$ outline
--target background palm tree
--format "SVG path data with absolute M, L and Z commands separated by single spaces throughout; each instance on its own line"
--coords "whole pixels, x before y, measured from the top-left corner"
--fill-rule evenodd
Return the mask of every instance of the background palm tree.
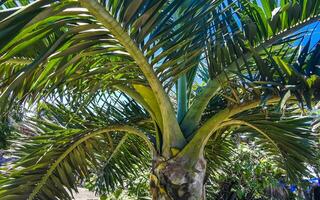
M 87 182 L 100 196 L 133 179 L 151 166 L 150 186 L 153 199 L 205 199 L 205 183 L 228 158 L 232 136 L 238 134 L 250 136 L 260 149 L 271 155 L 288 174 L 291 181 L 298 181 L 302 175 L 308 175 L 307 164 L 311 165 L 316 156 L 313 150 L 317 141 L 315 129 L 311 129 L 312 118 L 307 110 L 315 106 L 319 91 L 319 65 L 320 45 L 312 46 L 311 40 L 304 42 L 311 30 L 297 31 L 319 20 L 320 4 L 319 0 L 263 0 L 259 1 L 163 0 L 110 0 L 106 1 L 86 0 L 49 0 L 33 1 L 22 0 L 1 2 L 0 23 L 0 59 L 1 86 L 0 106 L 3 120 L 8 120 L 13 110 L 29 108 L 32 112 L 25 115 L 17 130 L 21 135 L 13 144 L 11 154 L 17 161 L 8 164 L 1 176 L 0 199 L 69 199 L 79 183 Z

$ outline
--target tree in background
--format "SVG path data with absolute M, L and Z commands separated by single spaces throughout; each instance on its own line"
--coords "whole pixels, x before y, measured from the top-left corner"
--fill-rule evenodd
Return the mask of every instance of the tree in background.
M 70 199 L 73 190 L 77 191 L 77 185 L 84 182 L 102 196 L 140 175 L 142 171 L 151 167 L 150 188 L 153 199 L 205 199 L 205 184 L 209 183 L 206 172 L 214 173 L 229 159 L 230 136 L 240 133 L 256 140 L 257 146 L 275 161 L 288 175 L 290 181 L 298 181 L 303 176 L 308 176 L 308 166 L 314 163 L 317 135 L 311 125 L 313 119 L 308 110 L 315 106 L 319 97 L 319 65 L 320 45 L 313 46 L 312 40 L 307 40 L 312 30 L 298 31 L 319 20 L 320 4 L 319 0 L 263 0 L 259 1 L 165 0 L 98 0 L 49 0 L 33 1 L 21 0 L 1 3 L 0 22 L 0 63 L 1 67 L 0 102 L 2 118 L 7 119 L 10 111 L 19 105 L 23 108 L 29 107 L 32 113 L 25 116 L 17 130 L 20 136 L 13 144 L 11 154 L 16 160 L 8 164 L 0 178 L 0 199 Z

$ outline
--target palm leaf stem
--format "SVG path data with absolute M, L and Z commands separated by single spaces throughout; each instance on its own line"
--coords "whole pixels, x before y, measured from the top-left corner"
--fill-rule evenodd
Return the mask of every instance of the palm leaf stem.
M 197 158 L 200 156 L 198 155 L 203 155 L 203 151 L 206 144 L 210 137 L 214 132 L 220 125 L 231 117 L 237 114 L 257 107 L 260 105 L 261 101 L 262 100 L 258 99 L 241 105 L 235 105 L 234 107 L 230 107 L 223 110 L 222 110 L 206 121 L 199 129 L 194 132 L 193 136 L 189 137 L 189 141 L 185 148 L 177 155 L 177 158 L 182 158 L 186 156 L 190 158 L 191 160 L 195 160 L 192 158 Z M 278 97 L 274 97 L 269 99 L 267 103 L 270 104 L 276 103 L 278 102 L 280 98 Z
M 155 74 L 152 67 L 148 62 L 146 58 L 129 35 L 105 8 L 96 1 L 79 0 L 82 6 L 86 8 L 111 32 L 126 49 L 128 52 L 136 62 L 145 76 L 149 83 L 158 102 L 159 106 L 161 110 L 164 128 L 163 139 L 164 143 L 163 146 L 163 150 L 164 156 L 169 157 L 171 155 L 170 151 L 171 147 L 182 148 L 186 141 L 181 131 L 178 123 L 176 119 L 175 114 L 168 95 L 166 93 L 161 83 Z

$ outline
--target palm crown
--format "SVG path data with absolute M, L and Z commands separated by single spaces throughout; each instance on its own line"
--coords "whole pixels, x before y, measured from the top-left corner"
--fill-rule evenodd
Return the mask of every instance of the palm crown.
M 152 163 L 151 190 L 154 199 L 204 199 L 203 187 L 195 188 L 194 183 L 204 183 L 206 163 L 203 156 L 207 157 L 210 174 L 227 159 L 233 135 L 239 133 L 251 136 L 258 146 L 276 159 L 293 181 L 307 174 L 306 164 L 311 164 L 315 156 L 316 133 L 311 128 L 312 119 L 305 109 L 314 107 L 318 96 L 320 44 L 311 47 L 311 40 L 306 40 L 306 34 L 313 31 L 297 32 L 302 28 L 319 20 L 320 2 L 316 0 L 247 1 L 175 0 L 141 0 L 137 1 L 117 0 L 102 1 L 90 0 L 43 0 L 39 1 L 9 1 L 1 4 L 0 19 L 1 111 L 3 120 L 7 120 L 14 108 L 32 106 L 32 114 L 25 116 L 17 131 L 22 133 L 14 143 L 11 153 L 16 159 L 5 168 L 1 180 L 0 197 L 4 199 L 68 199 L 79 183 L 85 181 L 101 195 L 113 190 L 125 180 L 139 175 L 139 169 L 148 169 Z M 186 177 L 190 178 L 190 184 L 185 182 Z

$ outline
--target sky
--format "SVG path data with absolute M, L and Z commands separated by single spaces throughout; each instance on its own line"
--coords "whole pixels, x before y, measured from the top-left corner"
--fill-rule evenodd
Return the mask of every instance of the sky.
M 297 30 L 297 34 L 299 32 L 308 31 L 306 30 L 312 31 L 314 29 L 312 36 L 311 34 L 306 35 L 306 36 L 302 44 L 303 45 L 305 45 L 311 36 L 311 43 L 310 48 L 314 47 L 316 44 L 320 39 L 320 21 L 318 21 L 304 27 L 298 31 Z

